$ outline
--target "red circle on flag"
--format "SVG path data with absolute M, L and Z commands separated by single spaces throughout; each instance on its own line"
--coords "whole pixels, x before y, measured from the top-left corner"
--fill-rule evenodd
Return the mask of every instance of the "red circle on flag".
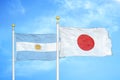
M 83 34 L 79 36 L 77 40 L 77 43 L 79 47 L 83 50 L 87 51 L 92 49 L 93 48 L 95 43 L 94 42 L 93 38 L 88 35 L 84 34 Z

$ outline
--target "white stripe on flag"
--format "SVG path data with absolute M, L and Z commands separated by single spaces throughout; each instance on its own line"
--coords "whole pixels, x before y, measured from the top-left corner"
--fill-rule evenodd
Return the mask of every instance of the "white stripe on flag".
M 16 42 L 16 51 L 31 51 L 44 52 L 56 51 L 56 43 L 39 43 L 25 42 Z M 41 49 L 40 50 L 36 50 L 35 46 L 37 45 L 40 45 L 41 47 Z

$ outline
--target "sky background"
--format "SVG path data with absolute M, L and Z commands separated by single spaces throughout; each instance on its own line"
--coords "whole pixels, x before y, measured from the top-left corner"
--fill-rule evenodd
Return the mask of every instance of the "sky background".
M 55 18 L 58 14 L 61 18 L 60 20 L 60 24 L 61 26 L 70 27 L 89 28 L 98 27 L 102 27 L 107 29 L 109 33 L 109 35 L 112 41 L 112 56 L 100 57 L 67 57 L 60 60 L 60 80 L 120 80 L 120 27 L 120 0 L 0 0 L 0 80 L 11 80 L 12 71 L 11 70 L 12 58 L 11 60 L 12 41 L 12 33 L 11 24 L 14 23 L 16 24 L 15 31 L 18 33 L 36 33 L 40 34 L 49 33 L 56 33 L 56 20 Z M 56 80 L 56 61 L 20 61 L 15 63 L 17 64 L 15 65 L 16 69 L 16 80 Z

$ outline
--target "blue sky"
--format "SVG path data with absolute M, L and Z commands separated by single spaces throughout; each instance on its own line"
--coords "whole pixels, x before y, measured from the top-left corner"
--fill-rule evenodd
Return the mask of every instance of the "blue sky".
M 120 36 L 119 38 L 120 30 L 120 0 L 33 0 L 0 0 L 0 80 L 11 80 L 11 60 L 12 55 L 11 51 L 12 47 L 11 38 L 12 34 L 11 29 L 11 24 L 15 22 L 16 26 L 15 31 L 21 33 L 52 33 L 56 33 L 56 20 L 55 18 L 58 14 L 61 18 L 60 20 L 60 24 L 61 26 L 72 27 L 88 28 L 97 27 L 103 27 L 107 29 L 109 33 L 109 35 L 112 41 L 112 56 L 100 57 L 67 57 L 63 59 L 60 60 L 60 80 L 120 80 Z M 19 62 L 16 62 L 16 80 L 55 80 L 56 78 L 56 62 L 54 61 L 27 61 L 21 62 L 23 61 Z

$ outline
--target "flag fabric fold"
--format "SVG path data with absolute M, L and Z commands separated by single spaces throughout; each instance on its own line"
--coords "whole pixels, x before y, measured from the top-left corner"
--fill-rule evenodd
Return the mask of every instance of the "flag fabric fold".
M 15 34 L 16 48 L 16 60 L 47 60 L 47 61 L 51 60 L 55 60 L 56 58 L 56 34 L 23 34 L 17 33 Z
M 89 29 L 81 28 L 74 28 L 64 27 L 60 27 L 60 31 L 59 29 L 60 33 L 60 57 L 71 56 L 104 56 L 111 55 L 111 39 L 110 41 L 109 36 L 107 30 L 104 28 L 87 28 Z

